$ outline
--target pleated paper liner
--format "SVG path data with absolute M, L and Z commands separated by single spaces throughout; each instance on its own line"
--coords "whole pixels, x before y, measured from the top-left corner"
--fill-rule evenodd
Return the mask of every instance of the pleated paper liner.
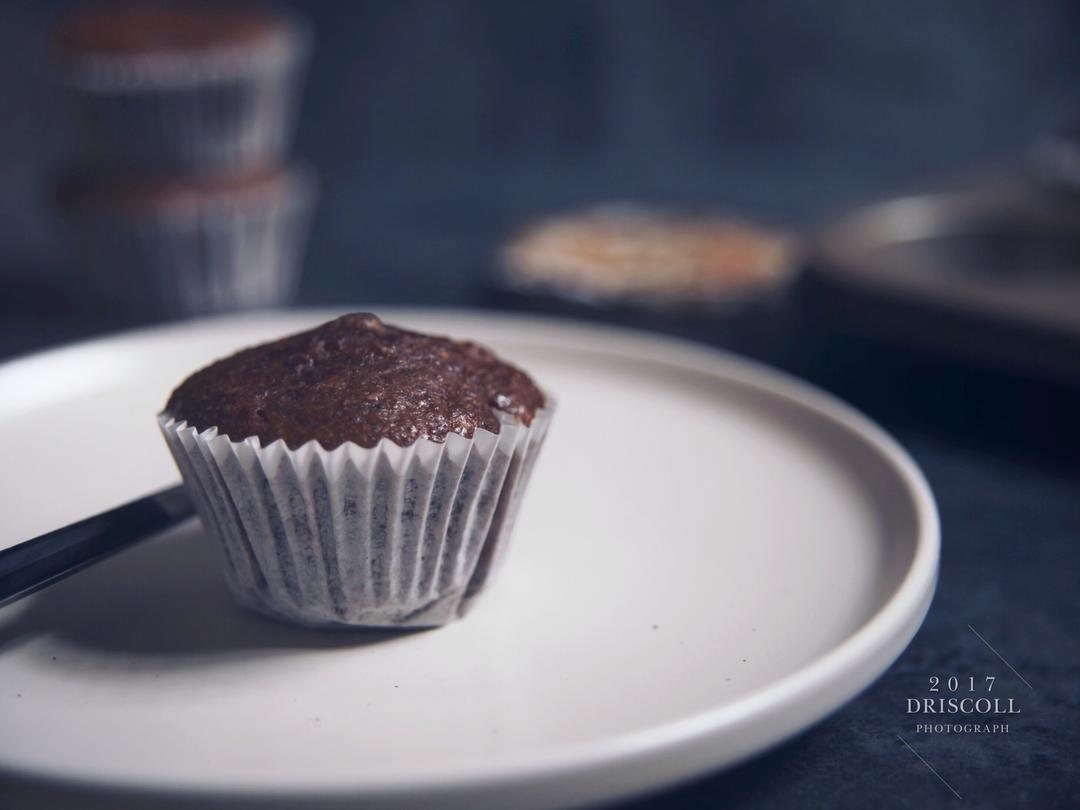
M 245 606 L 300 624 L 320 626 L 415 627 L 441 625 L 464 613 L 498 567 L 526 484 L 554 410 L 550 404 L 536 413 L 530 427 L 502 414 L 499 434 L 478 428 L 470 439 L 451 432 L 442 443 L 421 438 L 406 448 L 385 439 L 370 449 L 349 442 L 329 451 L 312 441 L 293 451 L 280 440 L 263 447 L 257 437 L 235 442 L 212 428 L 202 432 L 163 415 L 158 421 L 207 531 L 221 541 L 226 579 L 235 597 Z
M 88 209 L 69 213 L 66 218 L 77 250 L 79 280 L 96 309 L 147 319 L 166 317 L 171 318 L 289 304 L 299 284 L 304 251 L 317 192 L 315 175 L 301 166 L 281 169 L 285 182 L 273 194 L 220 196 L 175 210 L 165 207 L 136 212 Z

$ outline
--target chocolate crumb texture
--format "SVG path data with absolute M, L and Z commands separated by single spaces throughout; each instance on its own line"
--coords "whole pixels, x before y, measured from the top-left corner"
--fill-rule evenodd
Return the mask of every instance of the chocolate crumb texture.
M 348 441 L 369 448 L 385 438 L 405 447 L 422 438 L 441 441 L 451 432 L 471 437 L 477 428 L 499 433 L 499 411 L 529 426 L 537 409 L 545 405 L 544 395 L 527 374 L 478 344 L 412 332 L 385 324 L 373 314 L 354 313 L 301 333 L 238 352 L 191 375 L 171 395 L 164 413 L 201 431 L 213 427 L 236 442 L 256 435 L 264 445 L 281 438 L 293 450 L 314 439 L 328 451 Z

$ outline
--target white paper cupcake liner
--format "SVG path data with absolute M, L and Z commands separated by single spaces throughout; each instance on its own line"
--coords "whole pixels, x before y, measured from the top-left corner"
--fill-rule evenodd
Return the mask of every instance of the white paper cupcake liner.
M 314 178 L 304 171 L 292 171 L 282 188 L 263 194 L 224 196 L 189 207 L 131 212 L 107 211 L 79 211 L 70 218 L 83 285 L 95 307 L 142 319 L 186 316 L 289 304 L 298 286 L 316 188 Z
M 385 439 L 371 449 L 348 442 L 329 452 L 313 441 L 293 451 L 280 440 L 263 447 L 256 437 L 234 442 L 213 428 L 202 432 L 165 416 L 159 417 L 160 426 L 206 529 L 221 541 L 226 581 L 240 604 L 300 624 L 319 626 L 414 627 L 439 626 L 464 613 L 497 567 L 554 407 L 538 410 L 530 427 L 503 417 L 498 435 L 478 428 L 471 439 L 451 433 L 443 443 L 422 439 L 405 448 Z
M 258 45 L 196 56 L 160 54 L 125 56 L 86 54 L 65 59 L 60 80 L 68 91 L 82 138 L 79 156 L 83 162 L 120 168 L 155 171 L 224 172 L 277 163 L 287 155 L 294 131 L 303 70 L 310 47 L 310 34 L 304 26 L 292 20 L 279 34 Z

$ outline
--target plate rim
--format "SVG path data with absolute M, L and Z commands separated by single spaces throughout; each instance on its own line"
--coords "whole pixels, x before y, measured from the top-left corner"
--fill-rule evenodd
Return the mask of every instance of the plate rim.
M 783 742 L 834 712 L 876 681 L 906 648 L 923 622 L 936 590 L 940 550 L 940 524 L 934 496 L 921 470 L 903 447 L 871 419 L 833 395 L 789 373 L 709 345 L 645 330 L 583 322 L 576 319 L 449 307 L 403 307 L 387 305 L 371 308 L 392 320 L 439 318 L 525 331 L 506 341 L 561 346 L 633 359 L 644 359 L 730 381 L 804 410 L 859 439 L 891 468 L 903 488 L 915 519 L 912 560 L 894 590 L 856 630 L 822 654 L 775 681 L 728 704 L 629 733 L 579 743 L 551 752 L 504 757 L 469 769 L 454 765 L 405 780 L 396 772 L 385 780 L 364 778 L 347 783 L 299 783 L 294 786 L 208 783 L 201 785 L 163 780 L 100 780 L 48 770 L 27 770 L 0 763 L 0 773 L 43 784 L 106 793 L 247 800 L 269 797 L 316 800 L 363 799 L 419 807 L 428 802 L 461 800 L 530 802 L 530 791 L 578 786 L 585 800 L 614 799 L 679 783 L 700 774 L 729 767 Z M 248 322 L 288 320 L 316 322 L 357 308 L 288 309 L 224 315 L 120 331 L 17 357 L 0 364 L 0 380 L 33 364 L 63 362 L 71 355 L 204 328 Z M 735 731 L 747 732 L 733 747 L 719 744 Z M 656 759 L 667 759 L 662 777 L 654 772 Z M 765 719 L 772 722 L 773 731 L 760 732 Z M 703 758 L 701 749 L 712 744 L 716 750 Z

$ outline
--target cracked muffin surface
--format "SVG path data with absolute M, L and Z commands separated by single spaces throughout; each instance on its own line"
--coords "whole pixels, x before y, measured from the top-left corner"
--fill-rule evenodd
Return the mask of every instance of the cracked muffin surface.
M 422 438 L 441 442 L 451 432 L 470 438 L 478 427 L 498 434 L 501 412 L 527 426 L 546 399 L 527 373 L 498 358 L 493 352 L 475 343 L 422 334 L 387 325 L 369 312 L 342 316 L 316 328 L 238 352 L 190 375 L 171 395 L 163 413 L 203 431 L 213 427 L 236 442 L 256 435 L 264 445 L 280 439 L 293 450 L 314 439 L 328 450 L 350 441 L 363 447 L 373 447 L 384 438 L 405 447 Z

